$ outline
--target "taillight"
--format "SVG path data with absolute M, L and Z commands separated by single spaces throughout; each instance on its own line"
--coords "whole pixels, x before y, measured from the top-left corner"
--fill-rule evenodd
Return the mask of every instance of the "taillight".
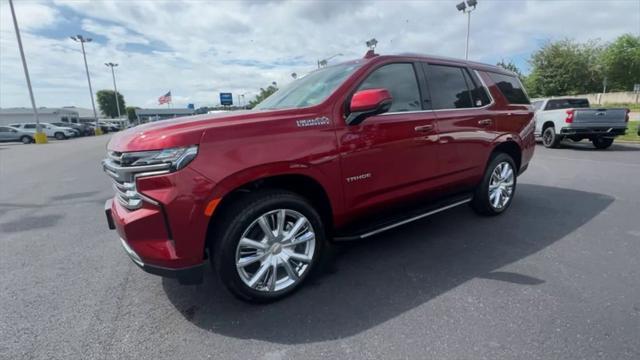
M 565 122 L 568 123 L 573 123 L 573 122 L 575 111 L 574 109 L 568 109 L 570 110 L 566 110 L 567 117 L 566 115 Z
M 629 122 L 630 118 L 630 109 L 626 109 L 626 111 L 625 122 Z

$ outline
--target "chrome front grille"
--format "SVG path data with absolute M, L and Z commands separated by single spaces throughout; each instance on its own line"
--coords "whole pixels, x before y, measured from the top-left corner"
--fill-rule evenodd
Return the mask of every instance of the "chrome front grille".
M 139 209 L 142 205 L 143 201 L 147 201 L 156 204 L 156 202 L 139 193 L 136 188 L 136 179 L 143 176 L 159 175 L 169 172 L 170 164 L 160 164 L 137 166 L 127 166 L 123 164 L 123 153 L 108 151 L 108 158 L 102 161 L 103 169 L 113 180 L 113 186 L 118 202 L 124 207 L 130 210 Z

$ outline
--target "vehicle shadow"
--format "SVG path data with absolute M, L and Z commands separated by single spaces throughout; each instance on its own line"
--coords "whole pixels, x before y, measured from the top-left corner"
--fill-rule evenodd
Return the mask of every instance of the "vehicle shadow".
M 324 341 L 347 337 L 359 333 L 400 315 L 474 278 L 481 278 L 508 282 L 521 286 L 536 286 L 546 281 L 530 275 L 499 271 L 502 267 L 538 252 L 579 228 L 610 205 L 615 199 L 605 195 L 567 189 L 524 184 L 519 184 L 518 193 L 511 209 L 502 216 L 490 218 L 476 216 L 469 208 L 464 206 L 380 235 L 370 240 L 339 245 L 331 265 L 332 269 L 307 284 L 295 294 L 281 301 L 266 305 L 247 304 L 232 298 L 214 274 L 207 274 L 204 285 L 189 287 L 180 285 L 173 279 L 162 279 L 163 288 L 172 304 L 191 322 L 201 328 L 230 337 L 290 344 Z

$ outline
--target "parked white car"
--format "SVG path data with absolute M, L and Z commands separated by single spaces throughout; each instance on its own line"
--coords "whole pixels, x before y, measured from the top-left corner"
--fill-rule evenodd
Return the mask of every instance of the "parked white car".
M 629 117 L 629 109 L 623 108 L 590 108 L 589 101 L 585 98 L 556 98 L 552 99 L 541 99 L 531 102 L 535 110 L 535 135 L 542 138 L 543 146 L 550 148 L 557 147 L 565 137 L 577 142 L 588 138 L 597 149 L 605 149 L 611 146 L 616 136 L 625 134 Z
M 39 123 L 42 127 L 42 131 L 49 137 L 53 137 L 59 140 L 70 138 L 76 136 L 76 132 L 72 128 L 56 126 L 48 123 Z M 25 132 L 32 133 L 36 133 L 36 123 L 22 123 L 18 124 L 11 124 L 10 126 L 21 130 Z

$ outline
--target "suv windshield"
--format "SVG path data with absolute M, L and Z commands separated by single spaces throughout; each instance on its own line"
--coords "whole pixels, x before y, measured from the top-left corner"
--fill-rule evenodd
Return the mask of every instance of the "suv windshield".
M 255 107 L 255 109 L 264 110 L 294 108 L 298 108 L 316 105 L 324 100 L 350 75 L 361 66 L 361 63 L 352 63 L 342 64 L 329 67 L 315 71 L 291 83 L 274 93 Z

